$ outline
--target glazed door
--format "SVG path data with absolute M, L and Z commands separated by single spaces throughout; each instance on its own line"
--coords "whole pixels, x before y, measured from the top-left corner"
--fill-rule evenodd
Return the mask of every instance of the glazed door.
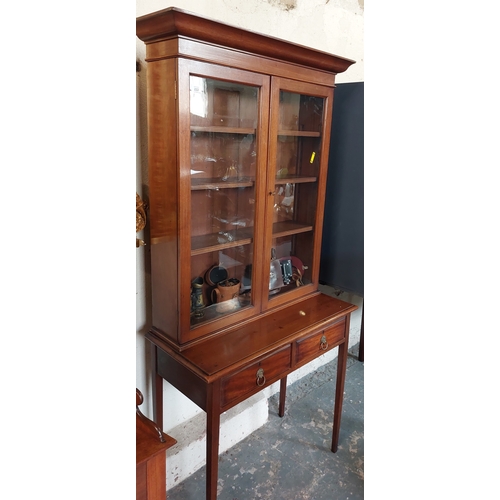
M 331 88 L 273 77 L 271 95 L 271 118 L 269 148 L 269 162 L 266 218 L 267 222 L 265 252 L 270 268 L 269 284 L 263 288 L 263 307 L 273 307 L 316 290 L 318 286 L 319 267 L 326 180 L 333 94 Z
M 181 249 L 187 249 L 180 257 L 181 307 L 181 329 L 182 343 L 257 314 L 261 309 L 259 276 L 263 273 L 262 255 L 264 219 L 264 198 L 269 112 L 269 77 L 252 73 L 199 62 L 180 60 L 179 65 L 179 113 L 180 193 L 184 210 L 181 214 Z

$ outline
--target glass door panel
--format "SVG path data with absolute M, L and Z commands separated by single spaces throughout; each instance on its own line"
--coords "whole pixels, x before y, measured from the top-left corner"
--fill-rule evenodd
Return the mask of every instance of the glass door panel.
M 276 173 L 274 181 L 274 195 L 271 252 L 273 258 L 279 260 L 283 280 L 276 287 L 270 286 L 269 296 L 286 293 L 313 282 L 311 272 L 313 265 L 317 217 L 318 187 L 322 147 L 325 98 L 279 90 L 279 118 L 276 142 Z
M 256 210 L 257 131 L 259 112 L 259 87 L 198 76 L 190 75 L 190 134 L 191 232 L 191 327 L 196 326 L 238 311 L 252 304 L 251 272 L 254 260 L 254 233 Z

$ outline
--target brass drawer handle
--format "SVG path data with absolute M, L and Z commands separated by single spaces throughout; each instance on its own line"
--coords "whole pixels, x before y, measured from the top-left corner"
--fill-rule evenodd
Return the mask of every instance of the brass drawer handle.
M 263 368 L 259 368 L 256 375 L 256 382 L 257 386 L 261 387 L 262 386 L 266 383 L 266 378 L 265 380 L 264 372 Z
M 323 351 L 324 350 L 328 349 L 328 344 L 327 339 L 325 335 L 323 335 L 320 340 L 320 347 Z

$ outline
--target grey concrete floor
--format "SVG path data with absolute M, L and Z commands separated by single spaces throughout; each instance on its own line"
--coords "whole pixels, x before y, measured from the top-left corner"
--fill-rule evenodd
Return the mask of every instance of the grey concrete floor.
M 278 394 L 269 399 L 269 421 L 252 434 L 219 457 L 218 500 L 253 500 L 257 499 L 290 500 L 363 500 L 364 484 L 364 364 L 357 359 L 358 345 L 349 350 L 344 395 L 344 401 L 338 451 L 334 453 L 330 452 L 333 415 L 337 358 L 287 387 L 286 410 L 283 419 L 278 416 Z M 168 492 L 168 500 L 205 500 L 205 466 Z

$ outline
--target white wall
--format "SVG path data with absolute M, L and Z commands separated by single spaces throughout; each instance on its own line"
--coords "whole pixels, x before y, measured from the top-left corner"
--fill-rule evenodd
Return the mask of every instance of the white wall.
M 137 17 L 172 6 L 257 32 L 280 38 L 352 59 L 357 62 L 336 78 L 337 83 L 364 81 L 363 42 L 363 0 L 177 0 L 173 3 L 163 0 L 137 0 Z M 136 304 L 137 332 L 136 385 L 143 393 L 145 400 L 141 408 L 146 415 L 152 416 L 149 350 L 144 338 L 150 323 L 148 246 L 137 249 L 136 283 Z M 165 406 L 164 429 L 180 441 L 184 441 L 183 429 L 189 428 L 189 423 L 200 419 L 202 411 L 169 384 L 164 381 L 164 398 Z M 142 195 L 147 193 L 147 151 L 145 123 L 146 74 L 143 70 L 137 74 L 137 192 Z M 289 384 L 334 358 L 338 354 L 335 350 L 289 376 Z M 237 420 L 233 419 L 221 433 L 230 434 L 231 428 L 238 429 L 227 439 L 228 447 L 246 436 L 245 429 L 241 430 Z M 350 346 L 359 342 L 360 316 L 359 312 L 352 317 Z M 264 398 L 259 398 L 255 405 L 255 417 L 249 420 L 262 424 Z M 145 45 L 136 37 L 137 57 L 144 65 Z M 262 392 L 266 398 L 278 390 L 278 383 Z M 343 299 L 360 305 L 362 300 L 353 296 L 342 296 Z M 195 460 L 194 456 L 180 462 L 176 467 L 188 469 L 183 465 Z M 182 471 L 177 473 L 177 481 L 183 480 L 185 476 Z M 174 478 L 167 477 L 167 487 L 173 486 Z M 180 450 L 174 450 L 173 455 L 180 456 Z M 245 413 L 252 412 L 252 408 L 245 407 Z M 172 455 L 169 459 L 170 464 L 176 459 Z M 246 425 L 246 432 L 253 430 Z M 141 235 L 147 241 L 147 235 Z
M 176 0 L 172 2 L 163 0 L 137 0 L 137 17 L 172 6 L 239 27 L 280 38 L 357 61 L 345 73 L 339 74 L 336 81 L 340 83 L 345 82 L 364 81 L 364 0 Z M 137 54 L 139 59 L 144 59 L 145 49 L 144 44 L 137 38 Z

